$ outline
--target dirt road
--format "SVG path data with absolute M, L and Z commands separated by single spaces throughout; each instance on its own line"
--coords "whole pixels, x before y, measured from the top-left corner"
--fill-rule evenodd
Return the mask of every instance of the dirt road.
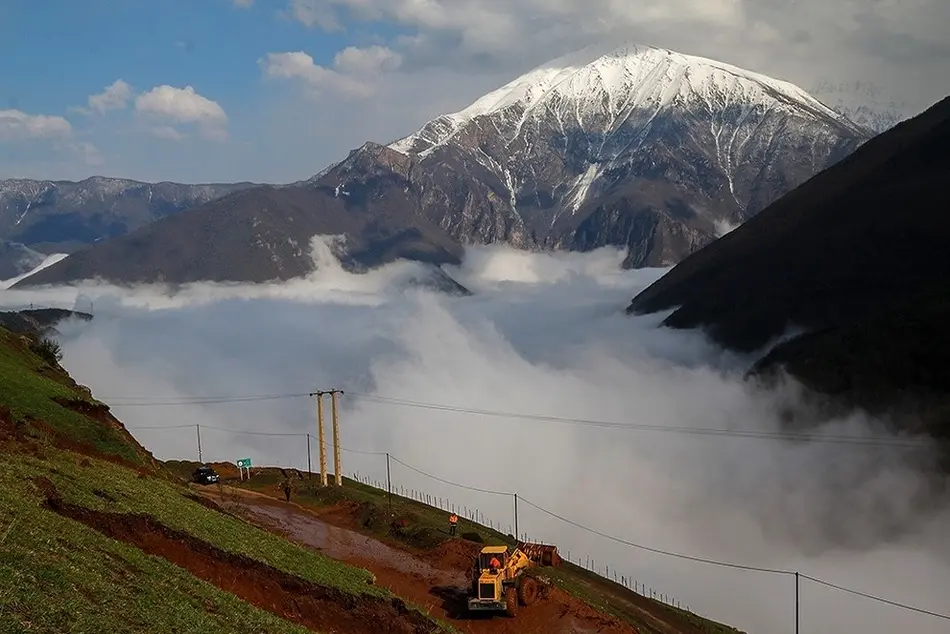
M 425 608 L 434 616 L 445 620 L 462 632 L 476 634 L 637 634 L 635 627 L 596 611 L 560 590 L 554 589 L 548 597 L 531 606 L 521 607 L 517 617 L 468 615 L 465 605 L 469 582 L 467 574 L 479 545 L 458 540 L 446 543 L 424 556 L 417 556 L 347 529 L 325 523 L 313 511 L 263 495 L 222 486 L 223 496 L 210 487 L 201 492 L 211 498 L 227 510 L 243 516 L 255 524 L 281 534 L 302 545 L 316 549 L 333 558 L 370 570 L 376 577 L 378 585 L 385 587 L 404 599 Z

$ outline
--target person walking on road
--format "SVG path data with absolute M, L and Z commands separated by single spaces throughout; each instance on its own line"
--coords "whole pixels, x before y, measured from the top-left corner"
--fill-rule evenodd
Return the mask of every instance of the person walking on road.
M 286 477 L 278 486 L 278 488 L 282 489 L 284 493 L 286 501 L 289 502 L 291 497 L 292 485 L 290 478 Z
M 458 516 L 454 512 L 449 516 L 450 534 L 451 536 L 455 536 L 456 534 L 458 520 Z

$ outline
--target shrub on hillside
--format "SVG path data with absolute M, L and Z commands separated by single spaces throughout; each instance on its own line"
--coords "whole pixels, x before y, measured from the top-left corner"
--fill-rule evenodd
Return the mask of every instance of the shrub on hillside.
M 43 337 L 31 345 L 31 350 L 36 354 L 52 365 L 56 365 L 62 360 L 63 354 L 60 344 L 54 340 Z

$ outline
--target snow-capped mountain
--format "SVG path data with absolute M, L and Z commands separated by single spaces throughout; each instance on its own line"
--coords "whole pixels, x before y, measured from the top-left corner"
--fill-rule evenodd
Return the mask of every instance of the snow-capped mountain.
M 404 258 L 438 264 L 458 261 L 464 244 L 507 243 L 518 248 L 589 250 L 610 244 L 628 248 L 627 267 L 672 265 L 742 222 L 785 193 L 852 152 L 873 133 L 832 110 L 796 86 L 718 62 L 656 48 L 629 46 L 611 50 L 590 48 L 539 67 L 478 100 L 460 112 L 439 116 L 416 132 L 387 146 L 368 142 L 311 179 L 279 187 L 259 186 L 219 199 L 83 251 L 24 280 L 21 285 L 61 282 L 99 276 L 119 282 L 286 279 L 307 273 L 314 264 L 303 248 L 315 233 L 347 236 L 346 266 L 357 269 Z
M 843 114 L 856 123 L 870 129 L 878 134 L 887 130 L 914 113 L 909 112 L 909 104 L 904 101 L 890 98 L 875 84 L 864 81 L 850 81 L 848 82 L 821 82 L 811 89 L 810 93 L 836 111 Z
M 120 235 L 169 214 L 202 204 L 251 185 L 247 183 L 232 184 L 186 185 L 168 182 L 148 183 L 96 176 L 79 182 L 14 179 L 0 181 L 0 239 L 13 240 L 42 251 L 71 251 L 82 245 Z
M 425 206 L 430 215 L 460 240 L 482 242 L 506 241 L 521 247 L 589 249 L 612 243 L 630 246 L 629 265 L 669 265 L 714 239 L 724 226 L 735 226 L 808 178 L 846 156 L 872 134 L 794 85 L 712 60 L 646 46 L 627 46 L 611 50 L 592 47 L 543 65 L 482 98 L 459 112 L 438 117 L 413 134 L 388 146 L 418 159 L 421 165 L 415 171 L 431 175 L 462 170 L 485 184 L 482 200 L 470 188 L 462 199 L 454 185 L 447 190 L 432 182 Z

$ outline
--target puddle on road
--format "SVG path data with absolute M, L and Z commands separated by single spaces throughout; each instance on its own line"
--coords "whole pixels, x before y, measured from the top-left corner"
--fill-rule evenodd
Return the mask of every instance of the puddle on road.
M 465 586 L 468 580 L 464 574 L 439 569 L 404 552 L 374 539 L 349 530 L 330 525 L 310 515 L 297 511 L 291 507 L 283 508 L 250 504 L 243 501 L 228 501 L 229 504 L 239 506 L 278 528 L 296 541 L 319 550 L 328 556 L 343 561 L 352 560 L 373 561 L 379 565 L 427 580 L 435 584 Z

